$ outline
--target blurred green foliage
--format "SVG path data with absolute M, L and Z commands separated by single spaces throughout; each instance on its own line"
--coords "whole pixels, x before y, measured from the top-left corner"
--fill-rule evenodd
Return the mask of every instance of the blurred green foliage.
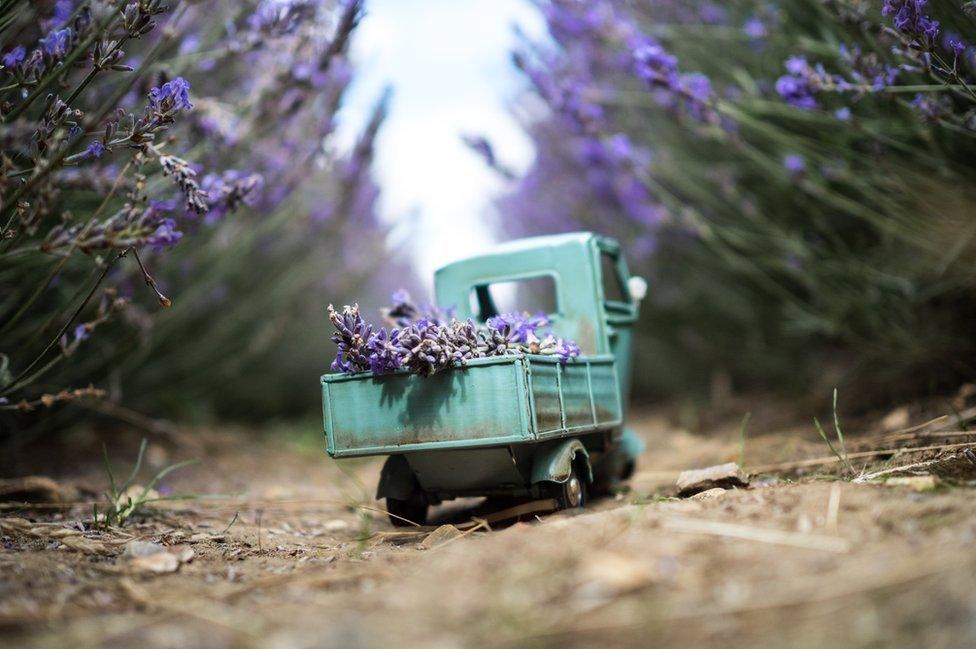
M 378 190 L 371 173 L 374 143 L 387 111 L 388 97 L 380 98 L 351 151 L 342 151 L 333 143 L 338 111 L 353 74 L 347 52 L 362 14 L 361 2 L 328 0 L 167 3 L 102 0 L 3 4 L 0 8 L 2 141 L 0 283 L 0 431 L 54 431 L 96 414 L 151 428 L 156 418 L 195 423 L 219 418 L 249 421 L 310 415 L 319 409 L 317 379 L 331 358 L 324 310 L 330 300 L 374 299 L 412 278 L 404 256 L 388 245 L 389 227 L 376 216 Z M 138 124 L 153 123 L 143 134 Z

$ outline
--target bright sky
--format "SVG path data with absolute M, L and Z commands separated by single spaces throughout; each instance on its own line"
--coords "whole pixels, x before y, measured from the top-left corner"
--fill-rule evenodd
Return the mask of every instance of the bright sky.
M 419 3 L 402 0 L 369 0 L 366 4 L 367 15 L 355 34 L 352 54 L 356 68 L 355 79 L 341 117 L 340 143 L 349 143 L 386 83 L 394 88 L 390 114 L 378 141 L 375 171 L 382 190 L 381 215 L 396 226 L 395 239 L 407 243 L 422 279 L 430 287 L 434 268 L 487 247 L 494 238 L 487 221 L 492 197 L 502 189 L 503 183 L 461 140 L 461 134 L 483 134 L 492 142 L 500 159 L 519 172 L 530 164 L 533 154 L 531 142 L 520 129 L 508 107 L 523 84 L 510 61 L 516 23 L 529 37 L 541 37 L 545 30 L 543 19 L 527 0 L 425 0 Z

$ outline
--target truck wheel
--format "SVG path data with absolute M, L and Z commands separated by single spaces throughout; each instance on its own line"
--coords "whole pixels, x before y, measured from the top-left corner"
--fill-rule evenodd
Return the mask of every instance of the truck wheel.
M 555 483 L 555 498 L 560 509 L 568 509 L 583 508 L 587 499 L 587 494 L 586 483 L 574 465 L 567 480 L 562 483 Z
M 636 465 L 635 461 L 631 459 L 626 462 L 622 468 L 620 476 L 620 481 L 629 480 L 633 475 L 635 471 Z
M 406 499 L 387 497 L 386 502 L 387 511 L 392 524 L 397 527 L 407 527 L 413 524 L 424 525 L 427 519 L 428 503 L 425 493 L 416 490 Z

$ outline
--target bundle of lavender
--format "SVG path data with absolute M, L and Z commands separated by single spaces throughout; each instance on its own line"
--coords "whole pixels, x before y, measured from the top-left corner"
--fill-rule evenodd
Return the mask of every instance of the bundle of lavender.
M 394 306 L 383 312 L 393 326 L 376 329 L 362 318 L 358 305 L 346 306 L 340 311 L 329 305 L 329 317 L 336 330 L 330 339 L 338 345 L 338 352 L 331 366 L 333 372 L 354 373 L 370 371 L 374 374 L 385 374 L 403 369 L 415 374 L 428 376 L 475 358 L 529 353 L 556 356 L 564 363 L 581 352 L 577 343 L 557 337 L 548 329 L 550 322 L 543 312 L 532 316 L 527 312 L 502 314 L 489 318 L 483 326 L 479 326 L 469 319 L 462 321 L 455 318 L 451 310 L 417 307 L 404 290 L 393 294 Z

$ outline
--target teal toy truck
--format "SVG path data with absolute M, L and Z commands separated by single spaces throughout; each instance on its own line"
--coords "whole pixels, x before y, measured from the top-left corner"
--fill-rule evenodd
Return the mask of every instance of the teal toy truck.
M 488 253 L 443 266 L 435 274 L 436 303 L 455 306 L 457 318 L 483 322 L 499 313 L 498 303 L 514 297 L 536 301 L 519 305 L 519 310 L 546 311 L 554 334 L 579 344 L 581 355 L 564 363 L 549 356 L 530 354 L 477 358 L 429 377 L 399 371 L 389 375 L 329 374 L 322 377 L 324 425 L 328 452 L 334 459 L 387 454 L 376 496 L 385 499 L 392 524 L 425 523 L 429 506 L 458 497 L 498 495 L 554 499 L 560 508 L 583 507 L 589 493 L 605 491 L 632 474 L 642 443 L 624 424 L 631 381 L 632 332 L 647 285 L 642 279 L 630 276 L 618 242 L 588 232 L 525 239 L 504 244 Z

